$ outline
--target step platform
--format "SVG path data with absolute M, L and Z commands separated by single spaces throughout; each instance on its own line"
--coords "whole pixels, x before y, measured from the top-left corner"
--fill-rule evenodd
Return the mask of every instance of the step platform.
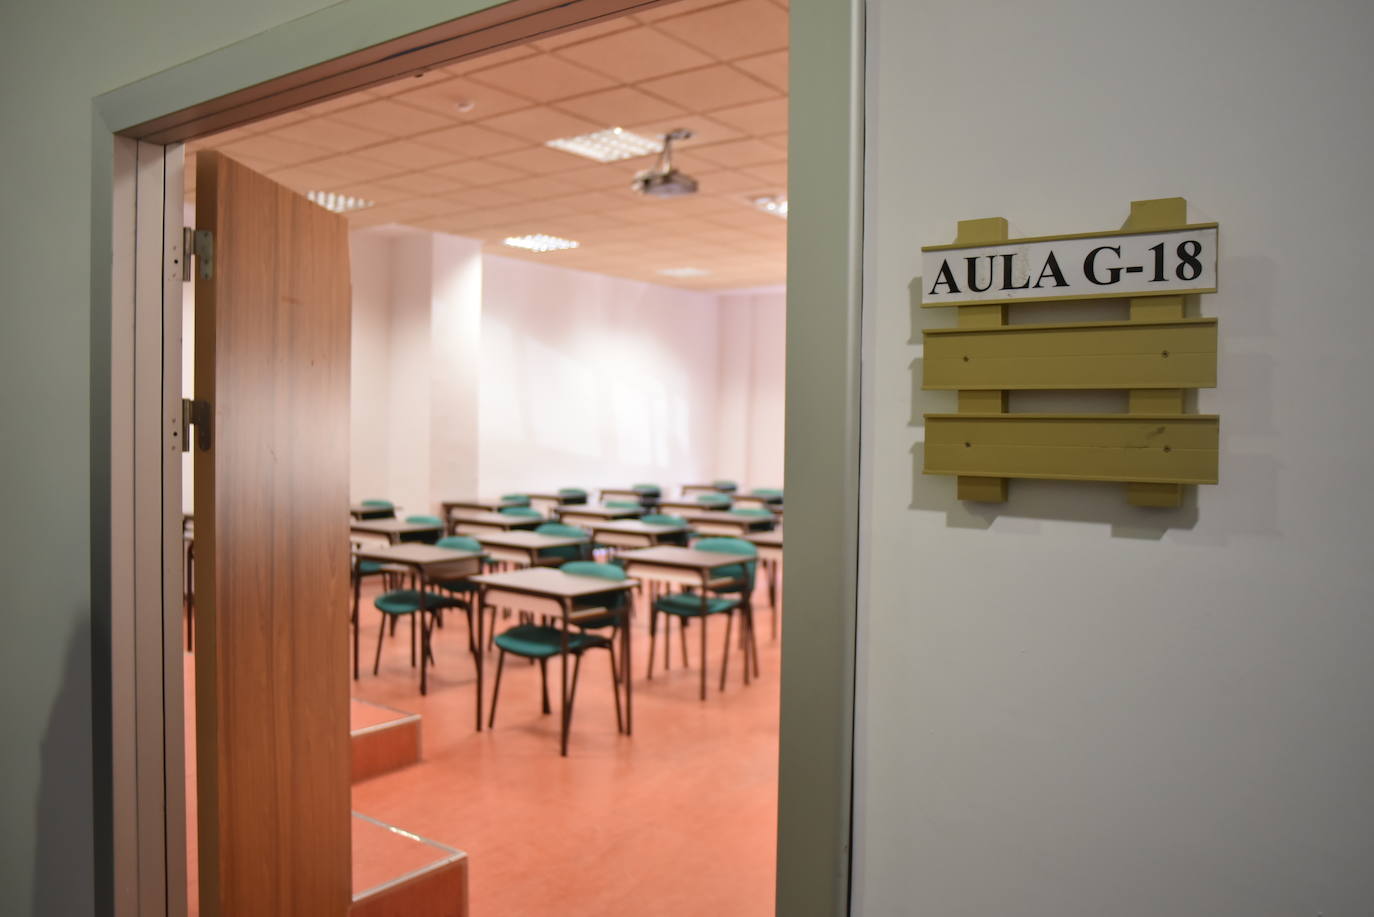
M 352 699 L 350 703 L 350 721 L 352 756 L 352 782 L 358 782 L 417 763 L 420 759 L 420 716 L 362 700 Z
M 352 830 L 353 870 L 353 898 L 349 917 L 468 917 L 468 857 L 462 851 L 387 824 L 362 813 L 354 812 Z

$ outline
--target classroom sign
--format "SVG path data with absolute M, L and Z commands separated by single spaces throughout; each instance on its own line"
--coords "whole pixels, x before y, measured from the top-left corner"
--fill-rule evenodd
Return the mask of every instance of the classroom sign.
M 922 249 L 922 306 L 932 307 L 976 303 L 1053 301 L 1216 292 L 1218 224 L 1211 223 L 1155 232 L 1116 232 L 1021 239 L 991 244 L 927 246 Z

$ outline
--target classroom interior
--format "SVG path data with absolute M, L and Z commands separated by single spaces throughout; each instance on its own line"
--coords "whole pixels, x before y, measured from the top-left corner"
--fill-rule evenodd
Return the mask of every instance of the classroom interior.
M 522 43 L 200 139 L 186 146 L 186 209 L 194 226 L 196 159 L 212 150 L 348 218 L 352 301 L 350 511 L 353 914 L 763 915 L 774 911 L 779 681 L 781 651 L 786 240 L 788 12 L 786 0 L 682 0 Z M 189 910 L 196 914 L 194 479 L 190 457 L 184 466 Z M 698 186 L 686 194 L 643 194 L 631 183 L 671 167 Z M 194 339 L 195 304 L 190 283 L 183 294 L 183 338 Z M 193 387 L 192 347 L 186 347 L 183 386 Z

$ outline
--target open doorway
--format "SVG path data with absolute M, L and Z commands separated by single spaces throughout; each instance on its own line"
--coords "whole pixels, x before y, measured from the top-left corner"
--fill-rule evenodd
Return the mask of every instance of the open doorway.
M 282 184 L 350 212 L 354 294 L 352 498 L 389 501 L 399 517 L 439 515 L 444 533 L 481 538 L 480 514 L 527 501 L 534 512 L 583 529 L 585 560 L 608 564 L 628 549 L 589 521 L 586 508 L 632 500 L 708 535 L 721 533 L 700 500 L 701 493 L 766 514 L 748 528 L 777 530 L 780 517 L 787 134 L 787 5 L 764 0 L 671 4 L 511 47 L 196 141 L 187 152 L 217 149 Z M 354 810 L 438 843 L 424 867 L 451 862 L 448 846 L 467 852 L 474 913 L 540 913 L 575 902 L 589 914 L 634 911 L 648 898 L 657 913 L 763 914 L 772 911 L 780 645 L 771 620 L 781 610 L 774 563 L 759 563 L 752 591 L 757 656 L 735 649 L 720 619 L 701 659 L 698 622 L 659 622 L 653 681 L 647 673 L 651 601 L 678 588 L 649 587 L 632 622 L 634 734 L 616 730 L 616 690 L 593 663 L 578 690 L 568 758 L 559 757 L 559 719 L 541 712 L 538 667 L 509 664 L 496 727 L 477 734 L 471 720 L 475 671 L 456 615 L 434 634 L 434 664 L 423 696 L 404 627 L 393 632 L 377 598 L 397 584 L 365 576 L 358 606 L 365 661 L 379 644 L 376 676 L 365 663 L 354 686 L 355 734 L 395 733 L 416 750 L 353 785 Z M 674 166 L 700 183 L 695 195 L 638 198 L 628 187 L 635 174 L 655 167 L 664 134 L 690 130 L 676 145 Z M 380 853 L 355 855 L 355 893 L 362 895 L 417 871 L 412 848 L 391 876 Z M 589 155 L 567 151 L 581 139 L 618 127 L 622 132 Z M 634 136 L 651 145 L 646 153 L 611 159 L 603 151 Z M 731 677 L 722 689 L 717 678 L 731 648 Z M 538 252 L 505 243 L 540 236 Z M 517 623 L 498 608 L 497 631 Z

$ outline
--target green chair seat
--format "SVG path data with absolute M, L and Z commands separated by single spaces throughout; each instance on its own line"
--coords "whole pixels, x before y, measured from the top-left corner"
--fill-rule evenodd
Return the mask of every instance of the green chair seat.
M 661 495 L 661 489 L 659 485 L 648 483 L 637 483 L 630 488 L 643 495 L 656 497 Z
M 731 593 L 749 594 L 753 591 L 757 548 L 747 540 L 730 537 L 709 537 L 700 539 L 694 544 L 697 550 L 721 553 L 738 554 L 748 558 L 740 563 L 723 566 L 712 571 L 714 578 L 718 581 L 724 579 L 732 581 L 727 584 L 713 586 L 711 591 L 718 594 Z
M 759 508 L 734 508 L 729 511 L 731 514 L 741 518 L 750 518 L 771 520 L 775 518 L 775 514 L 771 510 Z
M 712 486 L 721 491 L 726 492 L 735 492 L 738 486 L 736 481 L 725 479 L 712 481 Z
M 379 611 L 388 614 L 398 615 L 415 613 L 420 607 L 420 592 L 416 590 L 404 589 L 386 592 L 376 598 L 373 603 Z M 425 610 L 436 610 L 445 608 L 462 607 L 462 603 L 454 598 L 438 594 L 425 593 Z
M 544 517 L 540 512 L 527 506 L 520 506 L 513 505 L 502 507 L 499 512 L 504 515 L 523 518 L 532 518 L 543 519 Z
M 624 509 L 637 510 L 642 509 L 642 504 L 636 501 L 620 500 L 604 501 L 604 507 L 615 509 Z
M 685 618 L 700 617 L 704 615 L 725 613 L 733 610 L 739 606 L 740 600 L 733 598 L 713 597 L 707 598 L 705 610 L 703 610 L 700 594 L 675 593 L 660 597 L 654 603 L 655 610 Z
M 751 492 L 752 495 L 765 498 L 782 500 L 784 494 L 784 490 L 775 488 L 754 488 Z
M 569 561 L 579 561 L 585 556 L 586 550 L 585 545 L 580 544 L 541 549 L 537 556 L 540 561 L 558 563 Z M 588 539 L 588 533 L 580 528 L 556 522 L 547 522 L 537 526 L 534 533 L 560 537 L 574 537 Z
M 732 499 L 729 495 L 719 493 L 713 494 L 708 493 L 697 495 L 697 502 L 704 507 L 726 509 L 732 504 Z
M 369 560 L 359 560 L 357 567 L 358 575 L 363 576 L 374 575 L 384 572 L 386 568 L 383 563 Z
M 563 632 L 560 628 L 529 624 L 512 627 L 494 638 L 495 645 L 505 651 L 529 658 L 549 658 L 560 654 L 563 643 Z M 569 632 L 567 636 L 568 651 L 572 653 L 579 653 L 588 649 L 610 646 L 609 639 L 598 635 L 581 632 Z
M 682 526 L 687 526 L 687 521 L 678 515 L 656 514 L 647 514 L 640 518 L 642 522 L 650 524 Z M 673 545 L 686 546 L 692 533 L 690 529 L 669 535 L 662 539 L 664 543 Z
M 413 524 L 443 526 L 443 520 L 436 516 L 425 514 L 411 515 L 406 517 L 405 522 Z
M 511 506 L 522 506 L 529 507 L 531 500 L 529 495 L 521 493 L 510 493 L 501 495 L 500 499 L 504 503 Z
M 574 611 L 605 607 L 606 613 L 587 618 L 581 618 L 575 621 L 575 626 L 585 629 L 594 629 L 617 626 L 621 621 L 630 596 L 625 590 L 609 594 L 587 596 L 574 601 Z M 602 578 L 614 582 L 622 582 L 627 579 L 627 574 L 621 565 L 579 560 L 563 564 L 560 568 L 563 572 L 574 575 Z
M 440 580 L 435 582 L 438 586 L 447 591 L 457 593 L 462 593 L 477 592 L 479 585 L 466 579 L 456 579 L 454 580 Z
M 436 546 L 456 550 L 479 552 L 483 550 L 480 542 L 476 539 L 469 536 L 456 535 L 442 537 L 436 542 Z

